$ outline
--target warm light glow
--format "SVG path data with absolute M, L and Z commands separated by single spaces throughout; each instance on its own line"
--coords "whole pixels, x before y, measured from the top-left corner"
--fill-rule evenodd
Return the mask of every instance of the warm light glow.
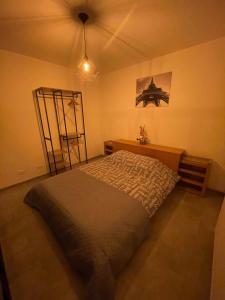
M 90 81 L 93 80 L 97 77 L 98 73 L 96 72 L 96 68 L 92 61 L 86 56 L 84 56 L 81 60 L 78 66 L 79 72 L 79 77 L 86 81 Z
M 82 67 L 85 72 L 89 72 L 90 70 L 90 65 L 88 61 L 87 61 L 83 62 L 83 63 Z

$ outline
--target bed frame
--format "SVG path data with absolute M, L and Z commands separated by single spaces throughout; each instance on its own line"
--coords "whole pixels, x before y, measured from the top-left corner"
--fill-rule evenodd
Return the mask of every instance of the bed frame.
M 151 144 L 143 145 L 135 141 L 132 141 L 123 139 L 119 139 L 112 142 L 113 153 L 119 150 L 125 150 L 138 154 L 149 156 L 155 158 L 159 160 L 170 168 L 177 172 L 178 170 L 180 160 L 185 151 L 183 149 L 164 146 Z

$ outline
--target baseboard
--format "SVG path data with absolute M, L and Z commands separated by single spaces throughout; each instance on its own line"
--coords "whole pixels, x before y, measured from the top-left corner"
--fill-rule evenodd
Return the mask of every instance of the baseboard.
M 46 174 L 43 174 L 39 176 L 37 176 L 30 178 L 27 180 L 22 181 L 8 186 L 1 188 L 0 191 L 3 191 L 19 185 L 27 183 L 36 179 L 40 179 L 42 178 L 44 179 L 49 177 L 49 173 L 44 173 Z
M 0 187 L 0 191 L 3 191 L 16 186 L 27 183 L 36 179 L 42 179 L 42 178 L 44 179 L 49 177 L 50 175 L 49 173 L 45 173 L 39 176 L 36 176 L 20 182 L 18 182 L 14 184 L 1 188 Z M 97 155 L 99 156 L 92 157 L 88 159 L 88 162 L 90 162 L 101 158 L 105 156 L 102 155 Z M 85 161 L 80 162 L 82 163 L 78 163 L 73 167 L 80 166 L 78 165 L 83 164 L 87 162 Z

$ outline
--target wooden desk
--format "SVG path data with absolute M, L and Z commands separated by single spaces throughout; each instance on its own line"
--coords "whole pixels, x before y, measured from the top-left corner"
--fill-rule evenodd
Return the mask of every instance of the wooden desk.
M 123 139 L 119 139 L 119 140 L 112 141 L 113 145 L 113 152 L 115 152 L 119 150 L 125 150 L 138 154 L 149 156 L 158 159 L 170 168 L 177 172 L 179 167 L 179 163 L 182 155 L 184 152 L 184 150 L 179 148 L 170 147 L 152 144 L 141 145 L 141 144 L 135 141 L 127 140 Z

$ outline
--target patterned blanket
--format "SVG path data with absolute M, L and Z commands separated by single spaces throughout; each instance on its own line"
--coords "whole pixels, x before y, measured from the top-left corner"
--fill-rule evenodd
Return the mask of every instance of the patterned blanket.
M 99 161 L 89 164 L 81 166 L 80 170 L 124 192 L 140 202 L 150 217 L 154 214 L 167 196 L 173 189 L 180 177 L 172 170 L 156 159 L 132 153 L 127 151 L 121 150 Z

